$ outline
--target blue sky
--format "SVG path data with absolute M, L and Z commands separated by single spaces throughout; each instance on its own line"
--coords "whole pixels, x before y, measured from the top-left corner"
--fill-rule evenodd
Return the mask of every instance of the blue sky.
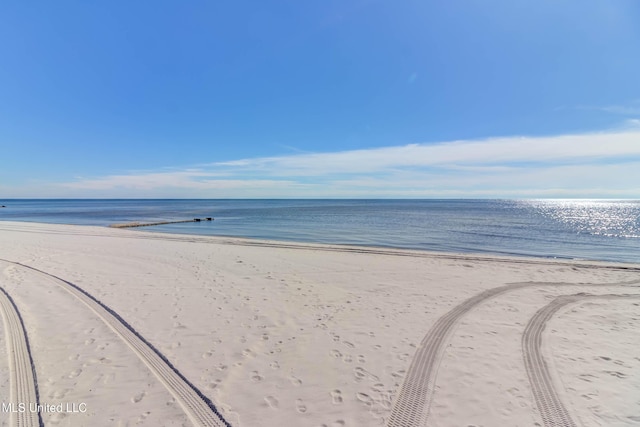
M 440 2 L 420 1 L 262 1 L 46 2 L 3 2 L 0 6 L 0 197 L 580 197 L 640 198 L 640 4 L 636 1 L 473 0 Z

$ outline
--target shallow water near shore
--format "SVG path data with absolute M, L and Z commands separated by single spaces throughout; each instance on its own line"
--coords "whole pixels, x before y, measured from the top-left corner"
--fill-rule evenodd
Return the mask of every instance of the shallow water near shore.
M 0 200 L 0 220 L 107 226 L 114 223 L 172 221 L 193 218 L 215 217 L 215 221 L 172 224 L 144 227 L 145 231 L 206 235 L 230 236 L 291 241 L 362 245 L 453 252 L 468 252 L 560 258 L 572 258 L 640 263 L 640 201 L 620 200 L 149 200 L 21 200 Z

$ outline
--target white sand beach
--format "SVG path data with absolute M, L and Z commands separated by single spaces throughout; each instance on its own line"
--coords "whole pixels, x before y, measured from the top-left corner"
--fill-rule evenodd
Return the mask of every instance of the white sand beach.
M 640 265 L 435 253 L 416 251 L 259 241 L 217 237 L 174 235 L 97 227 L 11 222 L 0 222 L 0 286 L 14 304 L 4 303 L 0 335 L 0 426 L 12 426 L 21 415 L 10 403 L 20 404 L 18 391 L 37 387 L 41 421 L 47 426 L 172 426 L 193 425 L 272 426 L 516 426 L 553 425 L 558 420 L 584 426 L 640 426 Z M 24 334 L 10 319 L 11 304 L 22 320 Z M 18 366 L 33 363 L 32 381 Z M 16 349 L 25 333 L 28 345 L 23 353 Z M 62 413 L 50 409 L 64 403 Z

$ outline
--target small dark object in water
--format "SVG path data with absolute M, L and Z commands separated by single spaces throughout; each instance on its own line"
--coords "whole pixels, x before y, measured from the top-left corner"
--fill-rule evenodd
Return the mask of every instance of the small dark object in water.
M 0 207 L 3 208 L 7 207 L 5 205 L 1 205 Z
M 206 220 L 208 221 L 212 221 L 212 218 L 211 217 L 207 217 Z
M 202 220 L 199 218 L 195 218 L 194 220 L 195 222 L 199 222 Z

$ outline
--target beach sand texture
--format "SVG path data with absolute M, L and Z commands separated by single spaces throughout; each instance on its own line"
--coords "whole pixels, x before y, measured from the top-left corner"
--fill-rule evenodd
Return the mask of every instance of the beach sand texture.
M 288 243 L 214 237 L 174 235 L 96 227 L 9 222 L 0 222 L 0 307 L 3 319 L 0 337 L 0 425 L 112 426 L 175 426 L 190 425 L 237 426 L 551 426 L 640 426 L 640 265 L 447 254 L 385 249 Z M 75 411 L 28 413 L 8 411 L 26 399 Z

